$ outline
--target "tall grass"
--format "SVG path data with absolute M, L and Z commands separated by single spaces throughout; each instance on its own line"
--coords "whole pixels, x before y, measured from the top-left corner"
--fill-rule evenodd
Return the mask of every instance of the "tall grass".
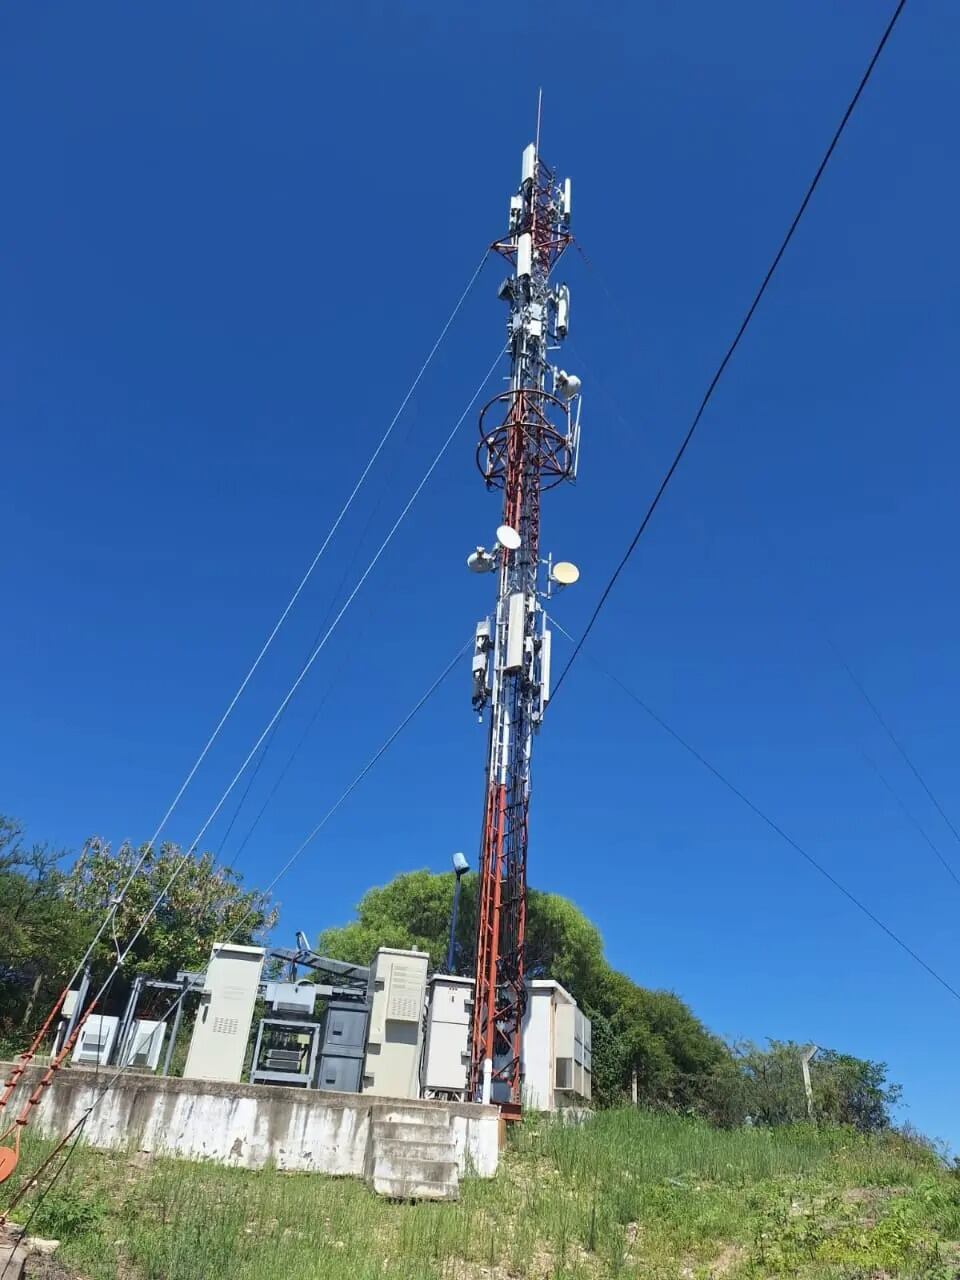
M 564 1176 L 578 1180 L 600 1169 L 609 1176 L 626 1170 L 642 1182 L 655 1182 L 670 1178 L 703 1179 L 720 1182 L 753 1180 L 807 1172 L 819 1166 L 830 1153 L 828 1143 L 814 1130 L 806 1128 L 770 1130 L 745 1128 L 731 1132 L 716 1130 L 704 1122 L 667 1115 L 651 1115 L 629 1109 L 598 1114 L 586 1129 L 571 1125 L 546 1124 L 540 1132 L 529 1126 L 520 1136 L 520 1143 L 533 1153 L 539 1146 L 543 1155 L 553 1161 Z
M 136 1158 L 81 1148 L 41 1208 L 31 1230 L 62 1239 L 62 1259 L 91 1280 L 441 1280 L 587 1280 L 594 1277 L 708 1277 L 721 1257 L 724 1275 L 853 1275 L 841 1269 L 847 1255 L 869 1264 L 873 1238 L 889 1275 L 898 1255 L 912 1280 L 935 1254 L 936 1235 L 960 1230 L 960 1187 L 928 1154 L 911 1144 L 808 1129 L 718 1131 L 696 1121 L 626 1110 L 601 1114 L 581 1126 L 531 1120 L 513 1132 L 496 1180 L 466 1180 L 457 1205 L 391 1203 L 375 1198 L 360 1181 L 266 1170 L 254 1172 L 162 1159 L 143 1164 Z M 861 1202 L 843 1200 L 848 1187 L 869 1198 L 871 1226 L 864 1227 Z M 31 1169 L 44 1147 L 34 1138 L 24 1150 L 21 1168 Z M 782 1271 L 765 1270 L 777 1249 Z M 812 1229 L 821 1218 L 837 1229 Z

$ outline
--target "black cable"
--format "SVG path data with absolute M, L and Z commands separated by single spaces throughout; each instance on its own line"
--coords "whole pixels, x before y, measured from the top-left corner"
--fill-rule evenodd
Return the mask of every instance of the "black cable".
M 470 637 L 367 763 L 342 793 L 335 803 L 316 825 L 267 886 L 264 892 L 269 893 L 318 834 L 328 821 L 362 781 L 443 683 L 457 664 L 471 648 L 474 642 Z
M 781 244 L 734 337 L 711 380 L 682 442 L 659 486 L 634 536 L 604 589 L 583 633 L 575 645 L 574 650 L 554 687 L 553 694 L 554 699 L 571 667 L 578 656 L 616 582 L 644 533 L 687 449 L 718 384 L 747 329 L 759 304 L 765 293 L 806 210 L 830 159 L 869 80 L 892 31 L 906 4 L 906 0 L 900 0 L 849 103 Z
M 305 729 L 293 748 L 260 808 L 232 856 L 227 868 L 232 871 L 308 738 L 331 694 L 339 682 L 355 652 L 355 646 L 351 646 L 346 656 L 341 662 L 334 677 L 323 694 Z M 359 537 L 355 540 L 352 555 L 346 564 L 340 581 L 331 598 L 319 628 L 305 655 L 306 662 L 326 630 L 337 604 L 360 557 L 361 550 L 390 488 L 389 477 L 381 486 Z M 223 847 L 275 738 L 284 715 L 281 715 L 265 743 L 256 767 L 238 804 L 216 855 L 218 860 Z M 415 422 L 415 417 L 408 426 L 401 444 L 405 444 L 409 438 Z M 369 621 L 370 613 L 363 620 Z
M 258 757 L 257 762 L 235 807 L 215 853 L 215 862 L 219 863 L 224 847 L 254 784 L 275 736 L 282 718 L 282 713 L 264 743 Z M 237 854 L 228 866 L 231 870 Z
M 329 687 L 322 698 L 309 723 L 307 731 L 298 742 L 267 798 L 227 865 L 227 870 L 232 871 L 294 759 L 299 752 L 328 698 L 331 691 Z M 380 504 L 380 499 L 369 517 L 363 533 L 357 542 L 351 559 L 344 571 L 340 583 L 332 597 L 318 629 L 303 659 L 305 663 L 325 632 L 347 580 L 359 556 L 359 549 L 372 522 L 372 518 Z M 264 743 L 256 765 L 235 809 L 215 855 L 215 861 L 219 861 L 223 848 L 272 745 L 289 704 L 281 713 Z
M 335 674 L 322 696 L 304 730 L 291 751 L 260 808 L 234 853 L 227 870 L 233 869 L 306 742 L 333 691 L 337 686 L 355 652 L 355 646 L 351 646 L 339 665 Z M 360 554 L 360 549 L 380 508 L 386 489 L 384 485 L 380 493 L 354 549 L 353 555 L 346 568 L 308 653 L 312 652 L 326 628 L 347 581 Z M 280 724 L 278 720 L 257 765 L 262 762 Z M 369 622 L 371 614 L 364 617 L 364 622 Z M 361 622 L 361 635 L 365 626 Z
M 299 739 L 288 756 L 265 799 L 235 852 L 228 868 L 232 870 L 255 831 L 306 741 L 322 711 L 332 691 L 333 684 L 324 693 Z
M 849 665 L 831 638 L 829 642 L 839 663 L 875 717 L 882 728 L 916 778 L 948 828 L 960 844 L 960 833 L 943 808 L 917 767 L 901 741 L 895 734 L 866 689 Z M 954 879 L 958 878 L 950 866 L 934 847 L 935 851 L 947 867 Z
M 336 604 L 359 557 L 362 545 L 391 486 L 389 476 L 381 485 L 377 498 L 359 538 L 355 540 L 353 554 L 346 566 L 340 583 L 332 597 L 320 626 L 304 660 L 308 659 L 325 631 Z M 263 806 L 232 857 L 226 870 L 232 870 L 268 806 L 280 783 L 299 752 L 330 693 L 329 687 L 304 734 L 297 744 Z M 264 745 L 252 774 L 236 806 L 216 852 L 217 862 L 236 822 L 274 740 L 287 708 L 285 706 Z M 441 335 L 401 407 L 394 424 L 405 406 L 455 316 L 479 277 L 481 269 L 486 263 L 489 250 L 485 250 L 484 255 Z M 415 424 L 415 420 L 408 423 L 402 444 L 408 440 Z
M 861 753 L 865 761 L 872 769 L 888 791 L 893 797 L 904 814 L 915 828 L 954 881 L 960 886 L 960 877 L 939 849 L 922 825 L 872 758 L 862 751 Z
M 788 834 L 775 820 L 771 818 L 645 702 L 610 669 L 590 654 L 591 661 L 630 698 L 663 730 L 691 755 L 726 788 L 829 882 L 862 913 L 955 998 L 960 1002 L 960 993 L 829 871 L 819 861 Z M 552 624 L 570 640 L 574 638 L 552 617 Z

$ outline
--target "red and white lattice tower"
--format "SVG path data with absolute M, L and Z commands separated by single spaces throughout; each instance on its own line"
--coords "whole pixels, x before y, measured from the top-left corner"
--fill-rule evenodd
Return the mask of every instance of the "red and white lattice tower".
M 521 1099 L 521 1027 L 525 1006 L 524 951 L 531 746 L 549 698 L 550 636 L 542 601 L 552 588 L 576 578 L 573 565 L 549 565 L 540 555 L 541 492 L 576 474 L 580 409 L 579 380 L 558 369 L 551 358 L 568 331 L 569 289 L 551 282 L 551 272 L 570 241 L 570 181 L 559 182 L 539 157 L 537 143 L 523 151 L 521 185 L 510 200 L 509 233 L 493 245 L 513 269 L 498 291 L 508 305 L 509 388 L 492 399 L 481 412 L 477 461 L 488 487 L 504 490 L 502 522 L 493 551 L 477 548 L 468 561 L 472 570 L 496 572 L 498 585 L 495 615 L 478 624 L 473 665 L 473 706 L 481 715 L 489 708 L 489 743 L 481 849 L 476 954 L 476 988 L 471 1035 L 470 1098 L 518 1107 Z

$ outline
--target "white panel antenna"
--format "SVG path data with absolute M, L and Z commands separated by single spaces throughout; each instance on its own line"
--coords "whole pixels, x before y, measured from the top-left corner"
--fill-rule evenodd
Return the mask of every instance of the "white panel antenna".
M 532 272 L 532 236 L 528 231 L 518 236 L 517 247 L 517 274 L 518 278 L 530 277 Z
M 514 233 L 517 229 L 523 212 L 523 202 L 521 196 L 513 196 L 510 198 L 509 215 L 509 221 L 510 231 Z
M 522 175 L 521 182 L 526 183 L 534 180 L 536 168 L 536 149 L 535 144 L 531 143 L 524 150 L 522 158 Z
M 558 289 L 557 294 L 556 327 L 556 336 L 561 339 L 566 338 L 569 328 L 570 290 L 566 284 L 561 284 Z
M 540 657 L 540 718 L 542 718 L 550 697 L 551 658 L 552 648 L 552 631 L 544 626 L 541 638 Z
M 503 671 L 519 670 L 523 667 L 525 615 L 525 600 L 523 592 L 517 592 L 510 595 L 508 605 L 507 640 Z

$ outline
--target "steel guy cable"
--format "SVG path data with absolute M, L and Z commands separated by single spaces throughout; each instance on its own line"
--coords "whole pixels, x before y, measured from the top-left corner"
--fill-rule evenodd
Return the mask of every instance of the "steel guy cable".
M 381 438 L 332 524 L 319 548 L 226 708 L 183 781 L 120 891 L 111 904 L 97 932 L 66 986 L 65 990 L 73 985 L 92 956 L 97 945 L 149 854 L 210 750 L 304 589 L 389 438 L 481 272 L 490 250 L 486 249 Z
M 381 544 L 315 649 L 193 840 L 177 862 L 172 872 L 149 908 L 142 915 L 131 937 L 101 986 L 76 1024 L 72 1033 L 52 1063 L 16 1121 L 17 1141 L 28 1114 L 74 1044 L 87 1020 L 187 864 L 200 841 L 266 737 L 287 706 L 329 638 L 391 541 L 400 525 L 441 460 L 460 427 L 492 376 L 504 353 L 500 346 L 494 360 Z M 0 1137 L 0 1141 L 10 1134 L 9 1128 Z
M 264 892 L 269 893 L 330 820 L 437 690 L 472 646 L 473 640 L 472 634 L 354 778 L 281 868 Z M 71 1157 L 88 1118 L 107 1094 L 112 1086 L 130 1066 L 122 1063 L 104 1084 L 80 1117 L 48 1154 L 37 1168 L 24 1180 L 20 1189 L 11 1200 L 5 1213 L 0 1216 L 0 1225 L 4 1222 L 11 1211 L 37 1183 L 37 1180 L 63 1148 L 74 1138 L 73 1144 L 51 1180 L 42 1192 L 31 1214 L 31 1220 Z M 166 1021 L 188 995 L 190 989 L 185 987 L 161 1015 L 159 1021 Z M 249 912 L 231 930 L 224 942 L 229 944 L 249 918 Z

